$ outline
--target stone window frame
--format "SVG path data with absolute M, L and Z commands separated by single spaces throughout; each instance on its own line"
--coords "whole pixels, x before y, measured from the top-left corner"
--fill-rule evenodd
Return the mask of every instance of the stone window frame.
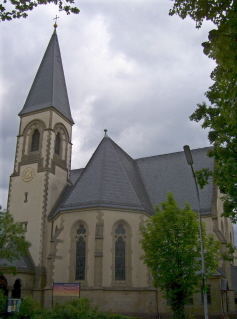
M 111 285 L 115 287 L 120 287 L 124 288 L 133 286 L 132 285 L 132 260 L 131 255 L 132 257 L 131 240 L 132 234 L 130 225 L 124 220 L 119 220 L 114 223 L 114 224 L 112 228 L 112 281 Z M 125 242 L 125 280 L 116 280 L 115 277 L 115 248 L 116 242 L 118 239 L 118 237 L 123 237 L 123 241 Z M 116 230 L 119 225 L 123 226 L 125 230 L 125 234 L 116 234 Z
M 80 282 L 82 287 L 87 287 L 88 285 L 88 278 L 87 280 L 88 274 L 88 255 L 89 249 L 88 244 L 89 230 L 88 226 L 86 222 L 82 220 L 77 220 L 73 225 L 70 232 L 71 236 L 70 251 L 69 250 L 70 255 L 69 270 L 69 282 Z M 83 238 L 84 238 L 86 247 L 85 248 L 85 278 L 84 280 L 80 279 L 76 280 L 76 256 L 77 244 L 79 237 L 82 237 L 81 235 L 78 236 L 77 232 L 79 229 L 81 225 L 83 225 L 87 233 L 83 234 Z
M 68 132 L 66 128 L 63 123 L 57 122 L 59 123 L 56 123 L 53 129 L 54 133 L 55 133 L 54 144 L 54 154 L 55 156 L 61 158 L 59 159 L 65 160 L 67 159 L 68 151 L 69 136 Z M 55 152 L 56 146 L 56 139 L 58 134 L 60 134 L 60 145 L 59 154 Z
M 39 151 L 40 145 L 40 135 L 41 135 L 39 130 L 37 127 L 36 130 L 35 128 L 31 137 L 31 147 L 30 152 L 35 152 Z
M 36 119 L 27 124 L 23 132 L 24 143 L 23 144 L 23 155 L 28 155 L 41 154 L 42 150 L 43 132 L 45 131 L 46 127 L 45 123 L 42 120 Z M 39 143 L 39 147 L 37 151 L 31 151 L 32 142 L 32 138 L 35 131 L 36 130 L 38 130 L 40 134 Z

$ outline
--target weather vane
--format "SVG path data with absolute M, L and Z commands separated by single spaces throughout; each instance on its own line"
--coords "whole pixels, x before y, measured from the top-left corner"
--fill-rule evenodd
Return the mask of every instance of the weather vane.
M 56 17 L 52 20 L 55 20 L 54 27 L 56 29 L 58 25 L 57 24 L 57 19 L 59 18 L 56 14 Z

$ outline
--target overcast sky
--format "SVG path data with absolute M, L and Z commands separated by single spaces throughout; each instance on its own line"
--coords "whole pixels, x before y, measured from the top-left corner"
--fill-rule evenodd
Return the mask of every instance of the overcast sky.
M 182 20 L 178 17 L 169 17 L 168 12 L 172 5 L 172 1 L 164 0 L 103 0 L 84 0 L 76 2 L 81 11 L 79 15 L 68 15 L 58 12 L 55 6 L 43 6 L 29 13 L 29 18 L 0 23 L 0 67 L 1 75 L 0 98 L 1 129 L 0 142 L 1 155 L 0 160 L 1 177 L 0 182 L 0 205 L 6 206 L 9 177 L 13 170 L 14 155 L 19 123 L 18 114 L 22 108 L 52 33 L 55 14 L 59 15 L 57 30 L 72 114 L 75 124 L 73 128 L 73 145 L 72 168 L 84 167 L 100 142 L 104 134 L 103 130 L 108 128 L 108 135 L 132 157 L 136 158 L 180 151 L 186 143 L 193 149 L 208 146 L 207 131 L 202 129 L 199 123 L 190 122 L 189 117 L 196 108 L 196 104 L 205 100 L 204 93 L 212 83 L 209 76 L 214 67 L 214 62 L 203 55 L 201 43 L 207 40 L 208 31 L 213 27 L 210 23 L 205 23 L 202 29 L 198 30 L 191 19 Z

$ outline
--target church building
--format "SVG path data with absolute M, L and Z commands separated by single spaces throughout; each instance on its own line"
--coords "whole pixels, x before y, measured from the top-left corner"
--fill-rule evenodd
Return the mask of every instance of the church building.
M 22 298 L 31 295 L 47 307 L 51 307 L 53 302 L 68 300 L 68 297 L 52 297 L 53 283 L 80 283 L 80 298 L 86 297 L 102 311 L 138 315 L 171 313 L 169 302 L 162 295 L 159 289 L 154 288 L 149 270 L 140 258 L 142 254 L 140 228 L 148 218 L 154 214 L 154 207 L 167 199 L 167 193 L 171 191 L 181 208 L 187 200 L 195 211 L 199 210 L 194 180 L 183 151 L 169 154 L 133 159 L 109 137 L 110 133 L 102 132 L 102 139 L 85 167 L 71 170 L 72 136 L 72 127 L 74 123 L 71 112 L 56 29 L 55 28 L 24 105 L 19 114 L 20 119 L 19 132 L 17 138 L 14 168 L 10 178 L 8 202 L 8 210 L 13 216 L 15 221 L 20 222 L 26 233 L 26 239 L 31 243 L 30 255 L 14 262 L 18 269 L 17 275 L 7 274 L 0 278 L 5 284 L 9 297 L 16 296 Z M 211 182 L 200 193 L 201 213 L 208 233 L 214 233 L 216 240 L 221 241 L 221 250 L 225 253 L 227 243 L 234 244 L 233 228 L 229 219 L 221 216 L 223 211 L 218 188 Z M 208 280 L 208 306 L 210 314 L 235 313 L 234 285 L 231 279 L 236 267 L 228 261 L 220 260 L 219 268 L 214 277 Z M 206 155 L 208 147 L 192 150 L 195 170 L 209 168 L 213 170 L 214 161 Z M 201 294 L 197 292 L 186 306 L 187 311 L 199 314 L 203 313 L 203 302 Z

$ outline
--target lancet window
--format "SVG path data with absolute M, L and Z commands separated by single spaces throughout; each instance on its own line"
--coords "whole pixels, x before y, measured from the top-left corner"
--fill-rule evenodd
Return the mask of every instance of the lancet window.
M 119 224 L 115 230 L 115 233 L 117 238 L 115 242 L 115 280 L 125 280 L 125 258 L 126 244 L 125 239 L 126 231 L 123 225 L 121 224 Z
M 76 270 L 75 279 L 78 280 L 85 280 L 86 259 L 86 243 L 85 239 L 86 235 L 86 230 L 84 226 L 84 225 L 81 224 L 78 229 L 77 232 L 76 239 L 77 237 L 76 250 Z
M 55 145 L 55 154 L 60 155 L 61 141 L 61 137 L 59 131 L 56 136 Z

